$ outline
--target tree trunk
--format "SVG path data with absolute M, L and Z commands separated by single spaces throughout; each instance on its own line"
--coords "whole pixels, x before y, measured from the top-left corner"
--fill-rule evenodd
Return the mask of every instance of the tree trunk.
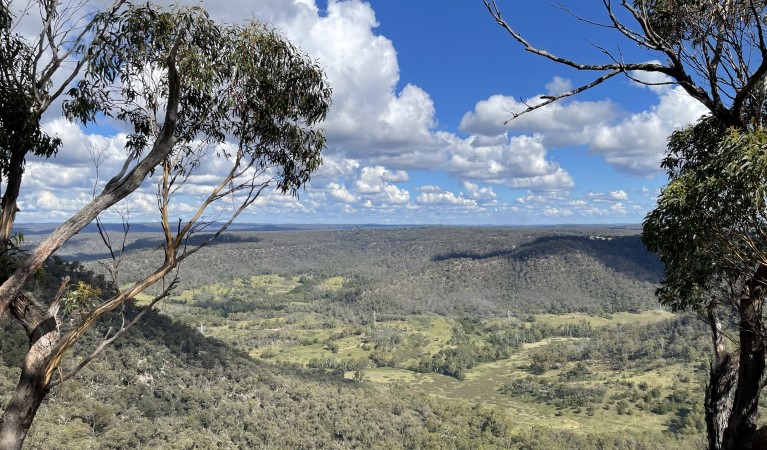
M 16 450 L 20 449 L 36 414 L 43 400 L 48 392 L 48 388 L 43 371 L 38 367 L 29 367 L 25 364 L 22 374 L 13 395 L 0 420 L 0 450 Z
M 705 397 L 705 419 L 707 428 L 708 444 L 709 450 L 722 450 L 725 431 L 732 413 L 734 389 L 738 371 L 737 359 L 727 353 L 720 361 L 712 363 L 711 367 L 709 384 L 706 388 Z
M 722 450 L 724 436 L 732 411 L 735 384 L 738 373 L 738 358 L 727 350 L 722 326 L 716 311 L 718 303 L 715 299 L 706 308 L 707 320 L 711 330 L 714 358 L 710 368 L 710 379 L 705 391 L 704 408 L 709 450 Z
M 740 320 L 740 328 L 739 332 L 740 344 L 737 383 L 729 422 L 724 434 L 723 448 L 727 450 L 733 449 L 751 449 L 757 426 L 758 402 L 762 386 L 762 380 L 765 369 L 765 358 L 767 352 L 761 327 L 762 323 L 762 310 L 764 290 L 764 283 L 767 278 L 767 266 L 760 264 L 755 275 L 749 283 L 738 305 Z
M 0 205 L 0 248 L 6 249 L 11 235 L 12 229 L 15 219 L 15 215 L 18 210 L 17 201 L 20 191 L 21 182 L 22 182 L 25 151 L 16 151 L 12 153 L 9 165 L 6 190 L 2 198 Z
M 59 332 L 56 320 L 49 311 L 42 309 L 39 304 L 21 294 L 13 303 L 11 313 L 24 327 L 30 342 L 30 347 L 23 364 L 21 375 L 15 390 L 0 419 L 0 450 L 15 450 L 20 449 L 36 414 L 42 402 L 50 389 L 49 385 L 52 368 L 48 359 L 59 340 Z

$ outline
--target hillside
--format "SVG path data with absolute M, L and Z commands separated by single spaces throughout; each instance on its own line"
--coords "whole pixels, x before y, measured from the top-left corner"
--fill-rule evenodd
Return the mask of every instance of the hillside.
M 702 436 L 702 387 L 708 341 L 700 321 L 659 310 L 652 293 L 661 274 L 658 262 L 642 248 L 635 230 L 623 228 L 472 228 L 422 227 L 252 232 L 231 232 L 183 264 L 180 287 L 140 324 L 76 377 L 54 390 L 38 416 L 27 444 L 28 448 L 50 448 L 50 442 L 62 442 L 65 448 L 521 448 L 527 449 L 608 448 L 699 448 Z M 139 233 L 130 236 L 121 269 L 123 284 L 139 276 L 159 254 L 157 234 Z M 6 318 L 0 338 L 0 404 L 18 375 L 18 349 L 2 344 L 16 341 L 20 332 Z M 83 233 L 59 252 L 62 257 L 82 259 L 88 268 L 99 269 L 105 251 L 96 235 Z M 102 323 L 63 365 L 64 373 L 115 323 Z
M 180 289 L 186 289 L 264 274 L 276 274 L 288 277 L 306 275 L 323 277 L 344 276 L 347 290 L 342 297 L 343 307 L 361 312 L 376 309 L 384 313 L 406 312 L 465 313 L 488 315 L 512 313 L 579 312 L 594 313 L 656 308 L 654 289 L 662 274 L 660 263 L 644 249 L 634 229 L 624 228 L 603 229 L 582 227 L 560 228 L 483 228 L 423 227 L 419 228 L 355 229 L 283 232 L 232 232 L 186 262 L 182 268 Z M 131 234 L 127 247 L 128 253 L 122 264 L 125 284 L 151 268 L 149 264 L 162 258 L 158 234 Z M 91 261 L 107 256 L 99 240 L 86 233 L 77 237 L 58 253 L 65 257 Z M 91 262 L 88 266 L 98 271 L 99 265 Z

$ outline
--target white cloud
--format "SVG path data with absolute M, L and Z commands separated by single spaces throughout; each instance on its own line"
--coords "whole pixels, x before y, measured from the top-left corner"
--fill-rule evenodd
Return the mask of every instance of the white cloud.
M 331 197 L 337 200 L 347 203 L 354 203 L 357 201 L 357 197 L 347 190 L 345 186 L 334 183 L 330 183 L 328 187 L 329 191 Z
M 697 101 L 684 92 L 682 88 L 677 87 L 661 94 L 659 104 L 645 112 L 634 114 L 615 125 L 609 126 L 604 125 L 599 127 L 590 142 L 589 148 L 591 152 L 602 156 L 605 161 L 620 171 L 636 175 L 650 175 L 659 171 L 659 163 L 666 148 L 666 141 L 672 131 L 693 122 L 706 112 L 705 108 Z
M 87 133 L 79 126 L 60 117 L 43 124 L 42 128 L 49 136 L 61 138 L 62 146 L 54 159 L 48 159 L 56 164 L 71 167 L 78 167 L 95 168 L 93 155 L 98 154 L 98 159 L 103 161 L 102 169 L 107 173 L 122 165 L 126 154 L 124 147 L 126 139 L 126 134 L 119 134 L 109 137 L 94 133 Z M 41 160 L 40 158 L 32 157 L 30 161 Z
M 379 193 L 385 191 L 388 182 L 404 182 L 410 180 L 406 171 L 397 171 L 393 172 L 382 166 L 376 166 L 374 167 L 364 167 L 361 171 L 358 179 L 356 183 L 356 187 L 359 192 L 365 194 Z
M 623 190 L 618 189 L 620 190 L 615 190 L 610 192 L 610 197 L 615 200 L 620 200 L 624 201 L 629 199 L 628 194 Z
M 483 145 L 474 145 L 473 137 L 466 140 L 454 139 L 451 143 L 448 171 L 457 178 L 479 181 L 484 183 L 502 185 L 513 188 L 548 189 L 566 189 L 572 187 L 574 183 L 569 174 L 556 163 L 547 158 L 547 153 L 540 136 L 515 136 L 508 139 L 505 144 L 489 146 Z
M 430 95 L 420 87 L 401 82 L 396 49 L 388 38 L 376 34 L 377 20 L 370 4 L 359 0 L 329 1 L 322 12 L 314 0 L 235 0 L 204 5 L 214 17 L 231 23 L 252 17 L 276 27 L 325 69 L 333 89 L 333 106 L 324 125 L 330 146 L 323 154 L 323 163 L 299 200 L 266 191 L 243 221 L 273 217 L 280 221 L 337 218 L 347 221 L 368 217 L 398 221 L 455 220 L 485 211 L 551 218 L 552 222 L 563 217 L 614 217 L 625 214 L 638 214 L 650 204 L 652 193 L 631 195 L 621 188 L 592 196 L 570 196 L 576 181 L 552 155 L 550 148 L 584 146 L 622 172 L 638 175 L 654 174 L 669 131 L 694 119 L 701 108 L 678 89 L 651 87 L 658 95 L 658 105 L 641 113 L 631 114 L 609 100 L 593 101 L 566 100 L 503 123 L 526 105 L 510 96 L 496 95 L 477 102 L 472 111 L 466 113 L 460 123 L 461 135 L 437 129 L 435 106 Z M 106 137 L 87 132 L 61 119 L 46 122 L 46 129 L 65 140 L 61 155 L 52 161 L 29 161 L 23 203 L 29 212 L 44 212 L 46 207 L 73 207 L 86 199 L 96 178 L 88 148 L 101 148 L 108 157 L 101 170 L 102 182 L 122 163 L 124 136 Z M 189 212 L 194 198 L 207 193 L 228 165 L 223 160 L 211 157 L 204 161 L 182 190 L 174 212 L 180 216 Z M 152 186 L 146 185 L 132 198 L 134 211 L 156 221 L 156 201 Z M 439 186 L 411 187 L 428 175 L 446 173 L 454 178 L 448 186 L 460 186 L 458 193 Z M 544 86 L 550 96 L 572 89 L 572 81 L 556 76 Z M 512 207 L 503 202 L 510 196 L 506 188 L 527 190 Z M 541 101 L 540 95 L 525 101 L 530 105 Z M 646 74 L 635 74 L 646 81 L 657 81 Z M 354 216 L 366 208 L 368 216 Z
M 556 76 L 549 82 L 545 86 L 547 90 L 547 95 L 551 96 L 555 96 L 569 91 L 573 89 L 573 86 L 571 80 L 557 76 Z
M 410 195 L 409 191 L 397 187 L 393 185 L 388 185 L 384 187 L 383 195 L 379 199 L 382 203 L 390 205 L 403 205 L 407 204 L 410 200 Z
M 361 164 L 359 160 L 347 158 L 341 153 L 326 150 L 323 153 L 323 163 L 313 175 L 314 180 L 315 179 L 347 177 L 355 173 L 360 168 Z
M 473 199 L 469 199 L 446 190 L 433 186 L 424 186 L 416 200 L 417 203 L 427 205 L 439 205 L 460 206 L 477 207 L 477 201 Z
M 390 40 L 372 31 L 378 26 L 372 6 L 357 0 L 342 1 L 330 0 L 325 15 L 320 14 L 314 2 L 307 1 L 293 7 L 294 12 L 302 11 L 298 17 L 288 14 L 272 14 L 272 23 L 284 31 L 289 39 L 319 61 L 334 89 L 332 108 L 323 126 L 327 132 L 330 147 L 343 146 L 346 154 L 354 158 L 363 157 L 373 162 L 377 156 L 398 156 L 419 150 L 419 146 L 433 147 L 433 137 L 431 131 L 435 124 L 435 108 L 427 92 L 409 83 L 399 93 L 395 90 L 400 77 L 396 52 Z
M 33 196 L 33 200 L 25 202 L 37 209 L 52 210 L 77 211 L 88 203 L 93 198 L 85 192 L 81 192 L 74 197 L 66 197 L 58 195 L 52 191 L 44 190 L 40 190 Z
M 540 96 L 521 102 L 509 96 L 495 95 L 477 103 L 474 110 L 465 114 L 460 122 L 460 129 L 465 132 L 486 136 L 495 136 L 510 131 L 529 133 L 541 133 L 544 137 L 546 146 L 581 145 L 586 143 L 590 135 L 597 126 L 614 122 L 621 114 L 619 107 L 609 100 L 599 101 L 558 101 L 512 119 L 514 112 L 521 112 L 529 105 L 534 105 L 542 102 Z M 557 77 L 546 86 L 549 90 L 567 87 L 569 81 Z
M 478 200 L 494 200 L 498 197 L 491 187 L 484 187 L 480 188 L 477 184 L 472 183 L 468 181 L 464 181 L 463 184 L 464 187 L 468 192 L 471 197 Z
M 611 101 L 560 101 L 518 117 L 506 123 L 512 116 L 512 111 L 520 112 L 525 108 L 525 104 L 507 96 L 495 95 L 477 103 L 474 110 L 465 114 L 461 122 L 461 131 L 483 136 L 482 143 L 498 141 L 498 136 L 510 131 L 529 133 L 539 137 L 541 144 L 546 147 L 569 147 L 586 145 L 591 153 L 599 155 L 616 170 L 638 176 L 648 176 L 659 172 L 659 163 L 666 148 L 666 140 L 672 131 L 694 122 L 707 111 L 699 102 L 691 97 L 680 87 L 663 86 L 649 86 L 658 96 L 658 104 L 646 111 L 630 114 L 623 111 Z M 642 72 L 634 75 L 644 81 L 656 83 L 666 81 L 665 77 Z M 567 87 L 566 80 L 556 78 L 546 86 L 550 90 Z M 533 105 L 542 101 L 539 96 L 524 102 Z
M 545 216 L 554 217 L 568 217 L 573 215 L 573 212 L 571 210 L 567 209 L 550 208 L 545 210 L 544 209 L 543 213 Z

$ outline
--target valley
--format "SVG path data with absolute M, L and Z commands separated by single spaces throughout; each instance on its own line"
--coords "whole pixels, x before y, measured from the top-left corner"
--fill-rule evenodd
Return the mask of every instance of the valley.
M 92 447 L 109 448 L 109 428 L 60 410 L 67 406 L 68 388 L 112 406 L 117 393 L 139 389 L 121 400 L 126 407 L 174 423 L 189 423 L 190 408 L 176 405 L 179 398 L 219 395 L 216 408 L 250 404 L 249 388 L 257 397 L 282 390 L 296 404 L 282 405 L 281 419 L 261 417 L 307 440 L 295 448 L 319 446 L 381 448 L 578 448 L 599 441 L 609 448 L 699 448 L 704 439 L 703 388 L 707 376 L 709 344 L 703 323 L 692 315 L 676 315 L 658 306 L 653 293 L 661 274 L 659 264 L 643 248 L 634 229 L 621 227 L 503 228 L 417 228 L 376 228 L 229 233 L 182 265 L 177 289 L 140 325 L 90 366 L 90 380 L 73 380 L 49 404 L 30 439 L 40 445 L 46 433 L 67 432 L 79 421 L 91 426 L 78 438 Z M 218 430 L 221 448 L 249 446 L 292 446 L 283 433 L 269 434 L 261 440 L 243 441 L 242 417 L 223 414 L 192 435 Z M 159 256 L 154 233 L 136 233 L 128 243 L 120 261 L 120 285 L 126 285 Z M 82 234 L 61 250 L 61 257 L 81 259 L 85 268 L 99 272 L 105 262 L 96 234 Z M 340 424 L 356 416 L 362 426 L 379 428 L 372 436 L 339 437 Z M 306 401 L 329 405 L 339 399 L 349 406 L 305 418 Z M 155 432 L 138 442 L 158 448 L 174 448 Z M 127 317 L 151 301 L 153 292 L 138 296 Z M 198 382 L 179 382 L 196 372 L 208 388 L 184 391 Z M 165 346 L 174 341 L 173 359 L 154 346 Z M 197 370 L 215 366 L 215 382 Z M 14 364 L 8 364 L 4 383 L 12 382 Z M 412 435 L 392 431 L 408 422 Z M 359 407 L 376 409 L 375 418 L 359 412 Z M 92 338 L 110 327 L 105 323 Z M 150 388 L 149 398 L 138 393 Z

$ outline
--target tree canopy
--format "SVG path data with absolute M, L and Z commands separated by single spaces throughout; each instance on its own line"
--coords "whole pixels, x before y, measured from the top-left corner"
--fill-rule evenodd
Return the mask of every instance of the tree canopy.
M 93 200 L 62 224 L 25 257 L 18 260 L 16 269 L 0 284 L 0 318 L 7 310 L 26 330 L 30 346 L 18 385 L 0 421 L 0 448 L 19 448 L 40 404 L 52 386 L 72 376 L 140 318 L 143 312 L 125 320 L 121 329 L 106 338 L 71 372 L 51 380 L 61 358 L 98 319 L 156 283 L 161 283 L 160 292 L 148 307 L 165 297 L 175 285 L 177 264 L 219 235 L 269 186 L 285 194 L 296 195 L 320 164 L 325 141 L 323 132 L 315 126 L 324 119 L 330 103 L 331 91 L 319 66 L 275 31 L 255 22 L 244 25 L 220 25 L 200 7 L 163 9 L 151 4 L 125 7 L 118 1 L 109 11 L 93 16 L 93 25 L 82 32 L 91 39 L 73 46 L 51 39 L 50 21 L 71 5 L 43 1 L 41 40 L 55 60 L 72 56 L 78 68 L 66 84 L 65 116 L 87 125 L 104 115 L 126 123 L 131 131 L 126 141 L 125 158 L 119 171 L 103 182 L 96 179 Z M 117 268 L 122 250 L 103 235 L 114 262 L 112 280 L 116 290 L 110 298 L 101 299 L 83 312 L 71 328 L 60 334 L 58 313 L 69 281 L 63 280 L 59 292 L 49 298 L 36 299 L 25 293 L 25 285 L 44 265 L 45 261 L 73 235 L 149 181 L 157 184 L 158 218 L 164 228 L 164 261 L 157 267 L 147 268 L 147 276 L 122 289 Z M 198 196 L 199 204 L 186 218 L 171 217 L 175 198 L 183 193 L 184 184 L 212 157 L 219 157 L 226 169 L 207 194 Z M 31 73 L 11 94 L 24 99 L 40 89 L 33 63 Z M 215 230 L 208 239 L 193 243 L 188 239 L 202 228 Z M 39 148 L 26 141 L 20 155 Z M 4 122 L 5 135 L 19 132 Z M 38 114 L 32 124 L 41 135 Z M 13 86 L 12 79 L 3 79 L 2 86 Z M 5 17 L 14 20 L 3 3 Z M 217 211 L 205 215 L 213 204 Z M 34 44 L 24 43 L 25 48 L 36 48 Z
M 603 1 L 605 16 L 601 19 L 583 17 L 563 4 L 560 8 L 586 24 L 612 31 L 626 44 L 641 48 L 633 61 L 621 51 L 620 44 L 594 44 L 605 57 L 605 62 L 583 62 L 563 57 L 529 43 L 505 18 L 496 0 L 482 0 L 492 17 L 527 51 L 570 68 L 595 74 L 591 81 L 562 94 L 547 97 L 515 115 L 527 113 L 558 100 L 595 87 L 620 74 L 642 84 L 676 84 L 708 109 L 708 117 L 670 137 L 667 156 L 661 163 L 670 179 L 659 198 L 657 208 L 649 213 L 644 223 L 644 241 L 665 263 L 665 277 L 658 294 L 661 302 L 679 310 L 689 309 L 703 312 L 712 332 L 714 356 L 706 399 L 706 417 L 710 448 L 749 448 L 755 440 L 758 404 L 767 353 L 762 313 L 767 275 L 767 261 L 764 257 L 765 231 L 765 77 L 767 73 L 767 50 L 766 31 L 767 2 L 751 0 L 663 0 Z M 661 81 L 648 82 L 639 73 L 650 72 L 664 76 Z M 732 353 L 724 343 L 729 337 L 739 348 Z M 734 322 L 731 334 L 726 330 Z

